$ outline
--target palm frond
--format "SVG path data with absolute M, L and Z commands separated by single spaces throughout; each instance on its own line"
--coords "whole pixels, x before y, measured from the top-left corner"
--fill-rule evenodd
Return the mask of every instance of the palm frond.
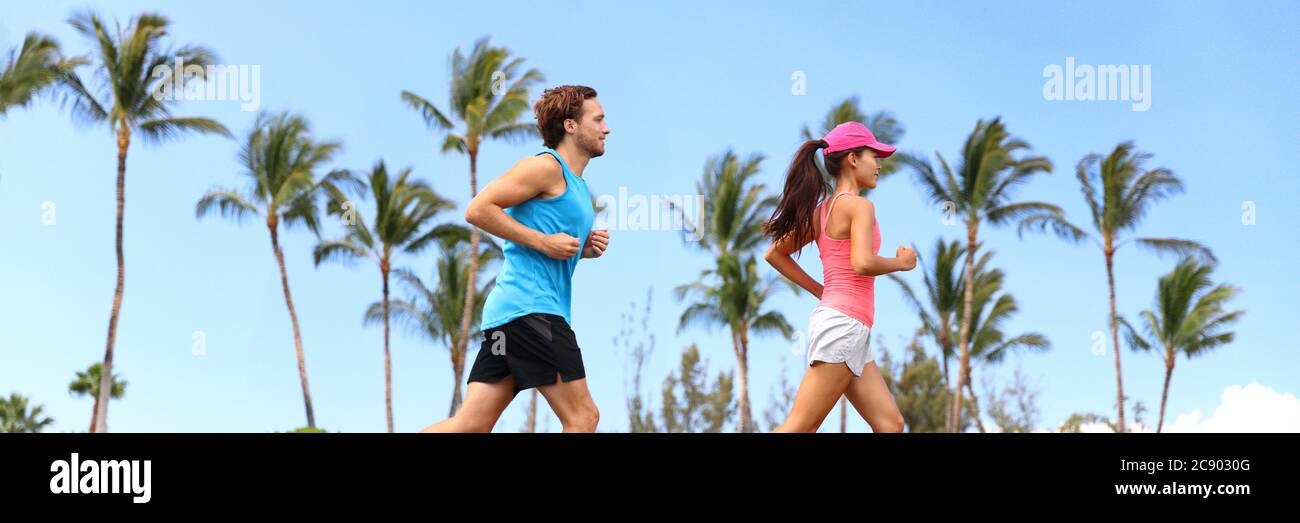
M 1208 263 L 1217 263 L 1217 259 L 1209 248 L 1195 241 L 1175 238 L 1138 238 L 1134 241 L 1139 245 L 1160 254 L 1175 254 L 1181 256 L 1194 256 Z
M 1088 232 L 1070 222 L 1059 212 L 1036 212 L 1020 218 L 1017 227 L 1017 235 L 1022 238 L 1025 231 L 1036 231 L 1041 232 L 1050 231 L 1059 238 L 1076 243 L 1091 237 Z
M 339 261 L 344 263 L 348 263 L 359 258 L 366 258 L 369 256 L 366 250 L 349 240 L 323 240 L 314 248 L 313 255 L 314 264 L 318 266 L 323 262 L 330 261 Z
M 404 90 L 401 94 L 401 101 L 419 113 L 426 124 L 435 129 L 449 129 L 453 127 L 453 123 L 433 104 L 424 98 L 409 91 Z
M 195 117 L 168 117 L 143 121 L 138 124 L 138 129 L 143 137 L 148 141 L 157 143 L 176 138 L 186 132 L 195 132 L 205 134 L 214 134 L 226 137 L 232 137 L 230 131 L 223 125 L 209 118 Z
M 236 222 L 240 222 L 249 215 L 256 215 L 260 214 L 257 206 L 235 191 L 227 189 L 212 189 L 197 201 L 195 213 L 196 218 L 204 218 L 214 207 L 218 210 L 223 218 L 234 218 Z

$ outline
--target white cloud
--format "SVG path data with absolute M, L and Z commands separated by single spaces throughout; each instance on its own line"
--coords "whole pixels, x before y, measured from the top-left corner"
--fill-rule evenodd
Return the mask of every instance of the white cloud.
M 1098 422 L 1090 422 L 1081 424 L 1079 429 L 1081 433 L 1107 433 L 1114 432 L 1114 430 L 1104 423 Z
M 1227 387 L 1221 395 L 1219 404 L 1212 415 L 1206 419 L 1199 409 L 1174 417 L 1172 421 L 1167 421 L 1163 431 L 1171 433 L 1242 433 L 1265 432 L 1300 433 L 1300 399 L 1290 393 L 1281 393 L 1267 386 L 1253 382 L 1248 385 L 1234 385 Z M 1148 412 L 1146 417 L 1151 426 L 1130 421 L 1126 428 L 1131 432 L 1150 433 L 1155 431 L 1154 423 L 1159 413 Z M 1079 430 L 1083 433 L 1109 433 L 1114 431 L 1105 422 L 1088 422 L 1080 425 Z M 1058 432 L 1060 427 L 1053 429 L 1040 429 L 1036 432 Z
M 1080 433 L 1113 433 L 1114 431 L 1110 426 L 1102 422 L 1089 422 L 1080 425 Z M 1126 430 L 1131 433 L 1150 433 L 1155 430 L 1140 423 L 1131 422 L 1126 422 Z
M 1281 393 L 1257 382 L 1245 386 L 1231 385 L 1222 393 L 1219 405 L 1211 416 L 1205 418 L 1199 409 L 1176 417 L 1173 422 L 1166 425 L 1165 432 L 1284 432 L 1295 433 L 1300 432 L 1300 399 L 1290 393 Z

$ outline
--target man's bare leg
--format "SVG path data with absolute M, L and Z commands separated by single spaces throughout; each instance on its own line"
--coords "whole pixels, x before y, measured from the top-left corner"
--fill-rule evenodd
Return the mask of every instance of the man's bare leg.
M 563 382 L 557 373 L 557 380 L 555 384 L 541 386 L 537 388 L 539 392 L 548 402 L 563 425 L 563 432 L 595 432 L 599 419 L 599 412 L 589 392 L 585 378 Z
M 425 433 L 442 432 L 491 432 L 500 416 L 515 396 L 513 375 L 495 382 L 470 382 L 467 387 L 466 398 L 457 414 L 451 417 L 420 430 Z

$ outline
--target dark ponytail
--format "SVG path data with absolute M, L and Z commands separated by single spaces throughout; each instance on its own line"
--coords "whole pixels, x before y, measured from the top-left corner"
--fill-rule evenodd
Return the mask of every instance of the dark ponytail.
M 796 245 L 804 245 L 815 238 L 814 219 L 817 204 L 824 198 L 829 188 L 824 180 L 816 161 L 818 150 L 829 146 L 825 140 L 810 140 L 803 143 L 796 152 L 787 173 L 780 199 L 770 219 L 764 226 L 764 235 L 777 242 L 788 238 Z
M 831 188 L 818 166 L 816 157 L 818 150 L 828 147 L 828 143 L 821 139 L 805 141 L 796 152 L 787 173 L 783 191 L 771 218 L 764 226 L 764 235 L 776 242 L 789 237 L 795 245 L 801 246 L 815 239 L 814 219 L 817 213 L 817 206 L 826 196 Z M 867 147 L 859 147 L 854 149 L 839 151 L 825 155 L 824 164 L 832 181 L 839 176 L 844 157 L 861 154 Z

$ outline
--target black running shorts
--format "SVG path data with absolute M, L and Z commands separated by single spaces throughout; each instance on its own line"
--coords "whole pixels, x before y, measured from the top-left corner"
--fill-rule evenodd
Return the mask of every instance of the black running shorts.
M 565 382 L 585 378 L 585 371 L 576 337 L 563 317 L 554 314 L 534 313 L 517 318 L 505 324 L 483 331 L 484 338 L 466 382 L 495 382 L 510 376 L 514 377 L 514 393 L 539 386 L 556 384 L 557 375 Z

